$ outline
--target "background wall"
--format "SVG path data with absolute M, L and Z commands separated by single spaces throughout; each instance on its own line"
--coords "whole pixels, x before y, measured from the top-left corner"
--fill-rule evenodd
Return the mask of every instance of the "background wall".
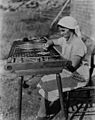
M 81 30 L 83 34 L 89 37 L 95 41 L 95 0 L 71 0 L 71 15 L 75 17 L 78 21 L 81 27 Z

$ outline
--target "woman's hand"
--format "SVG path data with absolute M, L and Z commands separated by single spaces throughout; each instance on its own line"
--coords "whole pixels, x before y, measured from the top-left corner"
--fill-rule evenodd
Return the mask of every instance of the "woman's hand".
M 47 44 L 49 43 L 44 43 L 46 44 L 42 44 L 44 45 L 42 46 L 44 50 L 48 50 L 49 45 Z
M 73 71 L 72 78 L 80 82 L 86 82 L 86 81 L 76 70 L 74 73 Z
M 50 46 L 54 44 L 53 41 L 49 40 L 48 39 L 47 44 L 46 42 L 43 46 L 43 49 L 47 50 Z

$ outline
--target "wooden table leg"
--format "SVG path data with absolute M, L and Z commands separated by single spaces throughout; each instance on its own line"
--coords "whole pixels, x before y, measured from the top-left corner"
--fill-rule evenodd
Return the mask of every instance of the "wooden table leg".
M 61 107 L 61 116 L 62 120 L 66 120 L 65 108 L 63 96 L 62 91 L 62 85 L 60 73 L 57 73 L 56 76 L 57 83 L 59 94 L 60 101 Z
M 22 108 L 22 86 L 23 80 L 23 76 L 21 76 L 21 79 L 19 81 L 19 87 L 18 100 L 18 120 L 21 120 L 21 116 Z

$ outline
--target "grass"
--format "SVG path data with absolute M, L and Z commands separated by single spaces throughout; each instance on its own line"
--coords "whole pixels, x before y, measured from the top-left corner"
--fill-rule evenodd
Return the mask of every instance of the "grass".
M 54 13 L 53 16 L 51 11 L 52 9 L 40 12 L 39 9 L 34 10 L 30 9 L 25 9 L 15 12 L 3 12 L 3 17 L 1 39 L 0 47 L 1 51 L 0 50 L 1 56 L 0 54 L 0 59 L 4 60 L 5 58 L 5 61 L 9 53 L 13 41 L 21 39 L 24 37 L 32 37 L 36 36 L 39 37 L 44 36 L 48 33 L 50 24 L 56 15 L 60 8 L 60 7 L 55 11 L 54 9 Z M 15 79 L 11 78 L 12 77 L 8 78 L 6 75 L 0 77 L 0 83 L 2 90 L 0 96 L 0 113 L 3 114 L 3 120 L 17 120 L 18 114 L 18 96 L 19 88 L 18 84 L 19 78 Z M 37 85 L 36 84 L 32 84 L 29 88 L 25 89 L 23 89 L 23 93 L 22 112 L 22 120 L 34 120 L 38 110 L 40 101 L 40 95 L 38 94 L 38 90 L 33 87 Z M 37 78 L 36 76 L 36 80 L 40 78 L 39 77 Z M 48 16 L 44 16 L 48 14 Z M 26 77 L 27 79 L 27 76 Z
M 27 37 L 32 36 L 30 37 L 37 36 L 41 36 L 46 34 L 49 28 L 49 24 L 50 24 L 49 22 L 41 18 L 39 14 L 32 11 L 31 10 L 29 11 L 25 10 L 27 11 L 22 11 L 18 13 L 18 12 L 9 13 L 5 13 L 3 17 L 2 33 L 2 38 L 1 38 L 2 40 L 0 46 L 1 50 L 2 48 L 1 55 L 1 60 L 2 58 L 6 58 L 6 57 L 8 54 L 11 46 L 14 40 L 15 41 L 17 39 L 22 39 L 23 37 Z
M 41 12 L 40 13 L 39 9 L 34 10 L 30 9 L 25 9 L 15 12 L 4 12 L 3 14 L 2 33 L 0 47 L 2 51 L 0 51 L 1 52 L 0 59 L 6 59 L 10 50 L 11 46 L 14 40 L 21 39 L 24 37 L 32 37 L 36 36 L 39 37 L 43 36 L 47 34 L 49 30 L 49 27 L 52 21 L 60 9 L 60 7 L 56 9 L 45 10 Z M 17 120 L 18 112 L 18 92 L 19 88 L 18 84 L 19 78 L 15 79 L 9 78 L 7 78 L 6 75 L 1 78 L 0 79 L 0 84 L 2 88 L 2 92 L 0 95 L 0 113 L 2 113 L 4 117 L 4 119 L 2 120 Z M 22 120 L 34 120 L 34 118 L 36 115 L 39 107 L 40 97 L 38 93 L 38 90 L 31 87 L 36 85 L 31 84 L 29 88 L 25 89 L 23 89 L 23 99 L 22 108 L 23 106 L 22 113 Z M 92 46 L 92 42 L 88 39 L 86 42 L 87 45 L 89 49 L 89 54 L 90 54 Z M 70 13 L 66 11 L 68 13 L 62 13 L 65 15 Z M 40 78 L 35 78 L 38 79 Z M 44 13 L 45 15 L 43 15 Z M 47 15 L 48 13 L 49 15 Z M 47 16 L 45 16 L 46 14 Z
M 40 8 L 34 9 L 23 9 L 19 10 L 19 13 L 18 11 L 12 12 L 3 12 L 2 30 L 1 37 L 1 42 L 0 40 L 1 44 L 0 43 L 1 52 L 0 59 L 4 59 L 8 57 L 7 56 L 10 50 L 10 48 L 14 40 L 15 41 L 17 39 L 22 39 L 24 37 L 28 37 L 32 36 L 30 37 L 38 36 L 36 37 L 40 36 L 38 37 L 44 36 L 48 33 L 50 25 L 55 17 L 58 13 L 62 6 L 60 6 L 56 8 L 50 8 L 48 11 L 48 9 L 40 11 Z M 68 10 L 67 9 L 69 8 L 66 8 L 65 12 L 62 14 L 66 15 L 64 14 L 69 14 Z

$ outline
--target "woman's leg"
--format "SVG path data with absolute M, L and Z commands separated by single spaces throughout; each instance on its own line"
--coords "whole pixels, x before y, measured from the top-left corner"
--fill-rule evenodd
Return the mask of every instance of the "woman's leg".
M 41 99 L 40 107 L 38 112 L 38 116 L 41 117 L 46 117 L 46 111 L 45 104 L 45 100 L 42 96 Z
M 59 99 L 55 100 L 57 101 L 51 102 L 47 100 L 42 97 L 41 100 L 40 107 L 38 112 L 37 119 L 35 120 L 48 120 L 50 114 L 51 115 L 55 115 L 59 112 L 61 107 L 60 104 L 60 100 Z

